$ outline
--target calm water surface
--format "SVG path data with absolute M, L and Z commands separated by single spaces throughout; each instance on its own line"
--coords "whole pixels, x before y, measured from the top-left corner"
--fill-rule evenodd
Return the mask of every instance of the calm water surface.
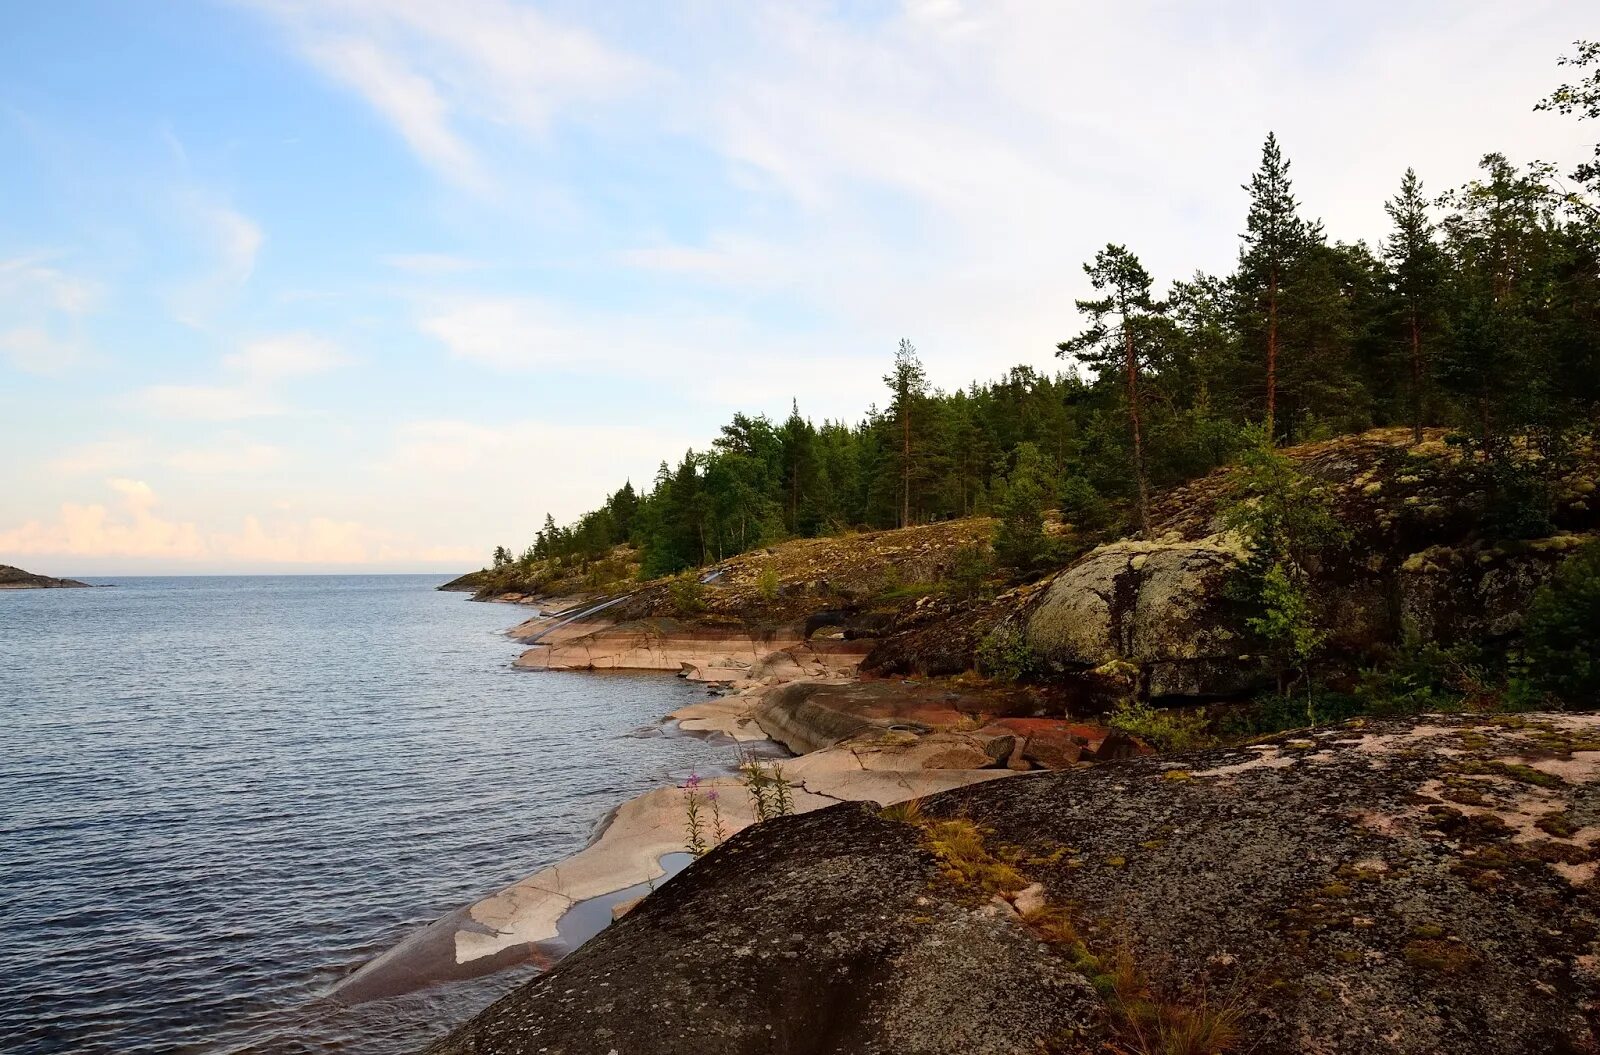
M 509 668 L 518 647 L 498 633 L 524 613 L 433 591 L 435 576 L 122 578 L 115 589 L 0 591 L 0 1050 L 9 1053 L 412 1052 L 529 975 L 517 970 L 347 1010 L 319 997 L 331 983 L 414 928 L 581 847 L 607 810 L 636 793 L 726 760 L 727 750 L 692 738 L 649 735 L 660 717 L 704 692 L 673 677 L 532 673 Z

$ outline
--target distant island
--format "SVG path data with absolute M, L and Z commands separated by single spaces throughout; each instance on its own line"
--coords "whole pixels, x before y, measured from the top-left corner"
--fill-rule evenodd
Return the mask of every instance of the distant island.
M 0 590 L 64 588 L 89 588 L 91 584 L 72 579 L 55 578 L 43 575 L 34 574 L 13 566 L 0 565 Z

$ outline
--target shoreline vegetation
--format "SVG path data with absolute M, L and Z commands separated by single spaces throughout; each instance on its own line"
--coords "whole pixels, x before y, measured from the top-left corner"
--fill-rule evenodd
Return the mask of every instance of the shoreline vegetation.
M 1333 240 L 1295 197 L 1282 145 L 1268 134 L 1249 195 L 1236 270 L 1176 281 L 1162 294 L 1131 249 L 1110 243 L 1085 265 L 1084 329 L 1057 345 L 1069 370 L 1049 377 L 1025 367 L 954 393 L 932 389 L 909 339 L 884 378 L 890 400 L 855 424 L 736 415 L 717 440 L 564 527 L 548 516 L 529 547 L 442 587 L 542 608 L 514 630 L 527 670 L 658 670 L 706 683 L 716 695 L 669 716 L 682 732 L 784 744 L 787 807 L 770 814 L 749 770 L 661 789 L 629 802 L 582 853 L 476 904 L 426 939 L 463 964 L 541 947 L 572 903 L 653 879 L 673 849 L 702 857 L 564 964 L 493 1005 L 435 1048 L 441 1052 L 553 1051 L 603 1028 L 638 1052 L 694 1051 L 696 1030 L 712 1030 L 730 1051 L 766 1051 L 828 1008 L 839 1050 L 1165 1052 L 1291 1051 L 1333 1036 L 1349 1051 L 1592 1051 L 1596 1043 L 1597 718 L 1600 683 L 1600 172 L 1483 155 L 1478 178 L 1435 198 L 1409 168 L 1385 207 L 1392 228 L 1379 246 Z M 1539 108 L 1600 118 L 1600 45 L 1581 44 L 1570 65 L 1588 78 L 1556 90 Z M 685 958 L 686 935 L 720 966 L 716 981 Z

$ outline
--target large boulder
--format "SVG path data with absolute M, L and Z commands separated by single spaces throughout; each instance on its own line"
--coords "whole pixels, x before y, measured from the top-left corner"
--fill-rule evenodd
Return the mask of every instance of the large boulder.
M 1143 674 L 1143 691 L 1152 697 L 1220 695 L 1249 689 L 1267 680 L 1260 661 L 1250 656 L 1243 606 L 1228 596 L 1227 583 L 1242 561 L 1241 550 L 1229 536 L 1219 534 L 1192 541 L 1124 541 L 1102 546 L 1057 577 L 1027 620 L 1025 637 L 1031 650 L 1050 667 L 1068 671 L 1092 669 L 1119 662 L 1135 664 Z
M 1520 630 L 1533 593 L 1551 578 L 1557 565 L 1592 536 L 1567 534 L 1527 542 L 1490 545 L 1435 546 L 1411 555 L 1400 567 L 1398 578 L 1402 626 L 1407 640 L 1448 645 L 1459 641 L 1501 639 Z
M 919 815 L 843 805 L 750 828 L 695 863 L 553 970 L 496 1003 L 435 1047 L 438 1055 L 907 1052 L 938 1053 L 1148 1051 L 1133 1032 L 1151 1014 L 1232 1031 L 1234 1051 L 1368 1055 L 1571 1055 L 1600 1051 L 1600 917 L 1594 877 L 1600 834 L 1600 715 L 1525 715 L 1378 721 L 1283 736 L 1254 745 L 1001 780 L 923 799 Z M 965 817 L 965 845 L 939 834 Z M 991 884 L 1036 915 L 1020 920 Z

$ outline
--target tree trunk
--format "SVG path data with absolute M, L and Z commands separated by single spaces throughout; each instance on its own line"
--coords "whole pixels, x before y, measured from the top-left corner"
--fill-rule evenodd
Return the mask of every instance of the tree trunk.
M 1412 305 L 1409 314 L 1413 395 L 1413 439 L 1414 445 L 1420 445 L 1423 441 L 1424 415 L 1423 374 L 1420 344 L 1420 330 L 1415 305 Z
M 1266 373 L 1266 393 L 1265 426 L 1268 445 L 1275 445 L 1275 423 L 1277 344 L 1277 307 L 1278 273 L 1277 266 L 1273 265 L 1269 273 L 1268 302 L 1268 339 Z
M 1149 488 L 1142 448 L 1142 434 L 1138 382 L 1138 364 L 1132 332 L 1127 323 L 1126 305 L 1123 309 L 1126 381 L 1128 390 L 1129 410 L 1133 444 L 1133 458 L 1138 490 L 1141 527 L 1144 538 L 1148 541 L 1152 536 L 1149 506 Z
M 909 444 L 909 392 L 902 396 L 901 416 L 902 424 L 902 505 L 900 526 L 903 528 L 909 526 L 909 489 L 910 467 Z

